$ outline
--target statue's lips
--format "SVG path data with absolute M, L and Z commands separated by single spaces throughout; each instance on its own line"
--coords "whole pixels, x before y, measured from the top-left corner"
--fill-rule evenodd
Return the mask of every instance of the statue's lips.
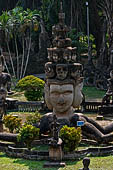
M 58 107 L 62 107 L 66 105 L 66 103 L 58 103 L 57 105 Z

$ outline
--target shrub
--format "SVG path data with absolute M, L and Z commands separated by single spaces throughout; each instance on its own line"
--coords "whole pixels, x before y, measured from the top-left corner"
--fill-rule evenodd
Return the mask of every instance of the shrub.
M 63 147 L 64 151 L 70 152 L 75 150 L 78 146 L 81 140 L 81 128 L 77 127 L 79 128 L 72 127 L 69 127 L 66 125 L 62 127 L 60 131 L 60 136 L 63 141 Z
M 31 145 L 33 141 L 36 137 L 39 137 L 39 131 L 40 129 L 35 127 L 31 125 L 24 125 L 20 130 L 18 135 L 17 140 L 22 142 L 26 145 L 28 149 L 31 149 Z
M 41 116 L 40 113 L 36 112 L 37 113 L 31 114 L 30 115 L 26 117 L 26 121 L 25 124 L 31 124 L 31 125 L 35 124 L 40 121 Z
M 25 92 L 24 94 L 28 101 L 36 101 L 41 99 L 43 95 L 44 83 L 44 81 L 32 75 L 28 76 L 27 76 L 20 80 L 18 81 L 20 82 L 18 82 L 16 87 L 23 91 L 25 91 Z
M 13 133 L 14 130 L 18 130 L 21 126 L 21 123 L 22 119 L 20 118 L 15 117 L 17 116 L 11 115 L 6 115 L 5 117 L 4 115 L 3 122 L 5 124 L 5 128 L 6 127 L 9 129 L 10 133 Z

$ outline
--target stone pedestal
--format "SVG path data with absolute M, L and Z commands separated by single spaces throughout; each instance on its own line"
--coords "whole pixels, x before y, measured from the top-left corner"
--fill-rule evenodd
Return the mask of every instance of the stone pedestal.
M 66 164 L 63 162 L 46 162 L 43 167 L 45 168 L 56 167 L 65 167 Z
M 56 144 L 54 140 L 53 139 L 50 143 L 49 152 L 49 157 L 50 161 L 45 163 L 43 167 L 45 168 L 50 167 L 64 167 L 65 165 L 64 161 L 63 163 L 62 161 L 63 155 L 62 146 L 61 148 L 62 140 L 59 138 L 57 143 Z
M 49 151 L 49 156 L 50 160 L 57 161 L 61 161 L 63 156 L 63 154 L 62 149 L 60 145 L 59 145 L 56 147 L 50 146 Z
M 113 117 L 113 105 L 102 105 L 104 106 L 100 106 L 98 110 L 99 110 L 99 114 L 102 115 L 107 115 L 111 114 Z

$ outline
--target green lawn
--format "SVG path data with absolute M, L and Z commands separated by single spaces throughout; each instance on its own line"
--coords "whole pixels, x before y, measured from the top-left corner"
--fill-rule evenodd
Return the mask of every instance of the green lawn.
M 78 170 L 83 167 L 82 162 L 82 160 L 78 161 L 66 161 L 66 167 L 62 168 L 43 168 L 43 164 L 47 161 L 34 161 L 26 160 L 18 158 L 13 158 L 7 157 L 4 153 L 0 153 L 0 170 L 42 170 L 46 169 L 51 170 Z M 88 167 L 92 170 L 112 170 L 113 166 L 113 156 L 108 156 L 104 157 L 90 157 L 90 162 L 91 160 L 90 167 Z
M 95 87 L 85 87 L 83 88 L 83 92 L 85 95 L 86 99 L 102 99 L 106 92 L 106 91 L 96 89 Z

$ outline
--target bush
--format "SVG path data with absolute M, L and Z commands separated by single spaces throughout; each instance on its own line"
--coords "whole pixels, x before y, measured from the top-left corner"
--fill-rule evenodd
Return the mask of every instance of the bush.
M 60 131 L 60 136 L 63 141 L 63 147 L 64 151 L 69 152 L 74 151 L 78 146 L 81 140 L 81 128 L 77 127 L 79 128 L 72 127 L 69 127 L 66 125 L 62 127 Z
M 18 82 L 16 87 L 23 91 L 25 91 L 25 92 L 24 94 L 28 101 L 36 101 L 41 99 L 43 95 L 44 83 L 44 81 L 32 75 L 28 76 L 27 76 L 20 80 L 18 81 L 20 82 Z
M 5 117 L 4 115 L 3 122 L 5 125 L 5 127 L 9 128 L 10 133 L 13 133 L 14 130 L 18 130 L 21 126 L 21 123 L 22 119 L 20 118 L 15 117 L 17 116 L 11 115 L 6 115 Z
M 36 113 L 30 115 L 26 117 L 26 121 L 25 124 L 31 124 L 31 125 L 35 124 L 40 121 L 41 116 L 40 113 L 36 112 Z
M 17 140 L 22 142 L 26 145 L 28 149 L 31 149 L 31 145 L 33 141 L 36 137 L 39 137 L 39 131 L 40 129 L 35 127 L 31 125 L 24 125 L 20 130 L 18 135 Z

